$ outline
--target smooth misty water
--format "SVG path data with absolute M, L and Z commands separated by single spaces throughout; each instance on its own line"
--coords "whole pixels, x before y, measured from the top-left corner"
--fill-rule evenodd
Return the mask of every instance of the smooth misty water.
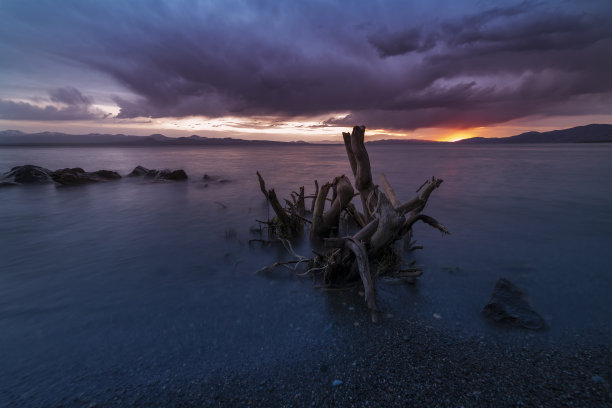
M 251 225 L 269 214 L 254 173 L 257 169 L 282 198 L 303 184 L 312 193 L 314 178 L 321 182 L 350 171 L 343 146 L 288 146 L 249 148 L 7 148 L 0 150 L 0 172 L 22 164 L 34 164 L 53 169 L 79 166 L 87 170 L 110 169 L 125 175 L 138 164 L 151 168 L 184 168 L 191 178 L 185 183 L 155 183 L 131 179 L 72 188 L 45 186 L 0 189 L 0 383 L 8 384 L 15 395 L 45 393 L 85 381 L 92 384 L 137 375 L 146 380 L 192 364 L 202 371 L 228 364 L 259 364 L 263 361 L 290 359 L 304 347 L 331 333 L 325 328 L 343 316 L 368 317 L 365 307 L 358 299 L 352 304 L 339 294 L 316 291 L 308 280 L 298 280 L 282 268 L 269 276 L 253 273 L 276 259 L 290 259 L 282 249 L 248 245 Z M 403 201 L 413 197 L 417 187 L 432 174 L 445 180 L 432 197 L 425 212 L 446 225 L 453 235 L 445 236 L 423 224 L 415 227 L 415 237 L 425 248 L 411 256 L 424 267 L 424 274 L 416 286 L 379 283 L 380 307 L 396 319 L 419 321 L 443 331 L 516 341 L 532 335 L 554 343 L 607 342 L 612 332 L 612 145 L 584 145 L 481 147 L 441 147 L 435 146 L 369 147 L 374 176 L 384 172 Z M 506 277 L 530 294 L 534 306 L 550 325 L 547 331 L 533 334 L 494 328 L 479 314 L 498 278 Z M 223 183 L 202 181 L 203 173 L 230 181 Z M 308 256 L 308 248 L 303 244 L 297 251 Z M 145 368 L 137 374 L 129 370 L 136 366 Z

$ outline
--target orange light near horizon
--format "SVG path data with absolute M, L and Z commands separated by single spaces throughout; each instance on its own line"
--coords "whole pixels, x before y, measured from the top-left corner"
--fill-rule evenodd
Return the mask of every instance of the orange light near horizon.
M 450 142 L 454 142 L 460 140 L 470 138 L 475 136 L 472 132 L 468 131 L 458 131 L 442 136 L 438 141 Z
M 368 136 L 375 137 L 383 136 L 385 137 L 406 138 L 410 135 L 407 132 L 391 131 L 384 129 L 367 129 L 366 132 Z

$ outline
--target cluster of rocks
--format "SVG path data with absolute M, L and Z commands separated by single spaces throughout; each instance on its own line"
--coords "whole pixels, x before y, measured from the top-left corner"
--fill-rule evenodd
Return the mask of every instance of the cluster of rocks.
M 100 170 L 92 172 L 87 172 L 80 168 L 66 168 L 53 171 L 39 166 L 31 165 L 15 166 L 0 177 L 0 186 L 14 186 L 30 184 L 38 184 L 55 183 L 68 186 L 115 180 L 121 179 L 121 175 L 115 171 L 105 170 Z M 141 177 L 149 179 L 177 181 L 186 180 L 188 177 L 184 170 L 171 170 L 167 169 L 159 170 L 155 169 L 151 170 L 138 165 L 127 177 Z
M 117 172 L 106 170 L 100 170 L 93 172 L 86 172 L 81 168 L 66 168 L 52 172 L 51 175 L 52 180 L 57 183 L 63 185 L 77 185 L 95 182 L 115 180 L 122 178 Z
M 127 177 L 143 177 L 148 179 L 165 180 L 170 180 L 177 181 L 186 180 L 188 177 L 184 170 L 181 169 L 177 170 L 161 169 L 163 170 L 152 169 L 148 169 L 142 166 L 137 166 Z

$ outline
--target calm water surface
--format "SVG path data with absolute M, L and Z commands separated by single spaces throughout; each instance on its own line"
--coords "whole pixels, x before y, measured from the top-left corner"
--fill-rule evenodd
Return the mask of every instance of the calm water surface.
M 323 293 L 281 269 L 270 276 L 255 275 L 255 271 L 277 259 L 289 259 L 283 250 L 248 244 L 255 220 L 268 217 L 268 209 L 257 184 L 256 169 L 282 198 L 303 185 L 312 194 L 314 178 L 321 183 L 350 172 L 343 146 L 287 146 L 250 148 L 5 148 L 0 150 L 0 172 L 28 162 L 52 169 L 80 166 L 87 170 L 110 169 L 126 175 L 137 165 L 153 168 L 183 168 L 191 177 L 186 183 L 158 183 L 129 179 L 74 188 L 49 186 L 0 189 L 0 348 L 2 355 L 0 378 L 16 394 L 49 392 L 68 376 L 73 381 L 100 381 L 101 376 L 133 376 L 121 368 L 146 360 L 147 376 L 154 376 L 194 361 L 209 368 L 216 365 L 288 358 L 302 346 L 332 333 L 324 329 L 347 313 L 368 315 L 360 301 L 351 306 L 335 294 Z M 434 175 L 445 181 L 432 196 L 425 212 L 446 225 L 453 235 L 445 236 L 423 224 L 415 227 L 415 238 L 425 249 L 407 256 L 424 266 L 424 274 L 416 286 L 379 283 L 380 307 L 395 318 L 421 322 L 441 330 L 513 341 L 533 335 L 555 343 L 591 342 L 602 343 L 611 340 L 612 326 L 612 145 L 496 146 L 439 147 L 435 146 L 369 147 L 375 183 L 384 171 L 401 200 L 409 200 L 424 180 Z M 492 328 L 479 314 L 498 278 L 506 277 L 529 294 L 534 306 L 550 325 L 547 331 L 534 334 Z M 204 174 L 229 181 L 224 183 L 202 181 Z M 308 256 L 309 248 L 304 244 L 297 250 Z

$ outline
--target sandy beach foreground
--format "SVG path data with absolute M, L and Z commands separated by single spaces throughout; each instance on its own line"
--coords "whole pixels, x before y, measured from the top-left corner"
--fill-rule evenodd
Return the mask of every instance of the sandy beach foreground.
M 408 325 L 394 325 L 386 328 L 366 328 L 353 338 L 352 342 L 331 344 L 312 355 L 313 359 L 291 366 L 280 365 L 263 371 L 221 372 L 199 384 L 174 384 L 164 389 L 158 385 L 147 389 L 146 396 L 139 400 L 122 395 L 128 405 L 189 407 L 194 406 L 269 406 L 298 407 L 304 406 L 397 407 L 413 406 L 428 407 L 560 407 L 565 406 L 588 407 L 607 407 L 612 403 L 612 391 L 610 387 L 612 360 L 610 350 L 604 346 L 573 349 L 538 348 L 494 345 L 466 339 L 452 339 L 429 330 Z
M 122 380 L 105 378 L 108 388 L 85 392 L 77 386 L 72 394 L 70 384 L 62 385 L 65 397 L 52 403 L 14 394 L 6 406 L 109 407 L 281 407 L 323 406 L 336 407 L 401 407 L 406 406 L 439 407 L 560 407 L 565 406 L 588 407 L 606 407 L 612 405 L 612 354 L 608 345 L 555 345 L 543 342 L 539 336 L 526 334 L 525 343 L 519 344 L 441 332 L 431 327 L 390 317 L 377 326 L 368 323 L 366 317 L 358 321 L 345 315 L 326 328 L 321 340 L 308 336 L 310 344 L 293 359 L 275 358 L 266 351 L 261 363 L 238 364 L 207 371 L 193 361 L 180 361 L 160 375 L 147 372 L 147 361 L 140 366 L 120 369 L 129 371 L 129 381 Z

